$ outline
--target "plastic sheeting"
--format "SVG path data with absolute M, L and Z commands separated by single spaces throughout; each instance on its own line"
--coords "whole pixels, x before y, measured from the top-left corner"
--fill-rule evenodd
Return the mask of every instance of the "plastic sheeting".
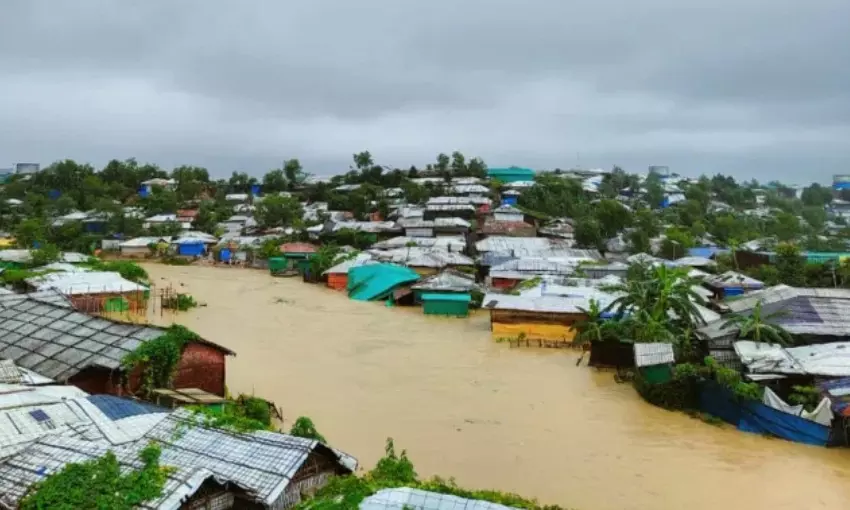
M 815 410 L 810 413 L 804 410 L 801 413 L 801 417 L 826 426 L 830 426 L 834 416 L 831 407 L 831 401 L 827 398 L 823 398 Z
M 796 416 L 800 416 L 803 409 L 803 405 L 792 405 L 788 404 L 771 390 L 769 387 L 765 387 L 764 390 L 763 403 L 767 406 L 780 411 Z
M 784 412 L 755 401 L 739 401 L 728 391 L 713 382 L 709 382 L 702 385 L 700 392 L 700 410 L 718 417 L 735 426 L 740 430 L 760 434 L 766 434 L 791 441 L 822 446 L 826 446 L 830 437 L 830 427 L 817 422 Z

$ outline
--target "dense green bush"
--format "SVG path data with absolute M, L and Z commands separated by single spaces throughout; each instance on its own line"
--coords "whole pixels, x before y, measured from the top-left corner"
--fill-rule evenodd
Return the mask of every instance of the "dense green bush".
M 636 390 L 647 402 L 669 410 L 683 410 L 696 409 L 698 405 L 698 379 L 694 377 L 675 377 L 669 381 L 661 383 L 651 383 L 646 380 L 638 369 L 635 375 L 633 383 Z

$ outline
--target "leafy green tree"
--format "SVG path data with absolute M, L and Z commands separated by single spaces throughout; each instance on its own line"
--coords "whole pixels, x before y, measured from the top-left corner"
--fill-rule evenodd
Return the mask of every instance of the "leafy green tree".
M 299 160 L 297 159 L 290 159 L 284 162 L 283 171 L 286 178 L 289 189 L 294 189 L 302 185 L 308 176 L 304 171 Z
M 827 221 L 827 215 L 825 209 L 822 207 L 813 206 L 815 207 L 803 207 L 802 214 L 803 218 L 812 228 L 816 232 L 822 231 Z
M 77 203 L 71 196 L 67 195 L 62 195 L 53 203 L 56 214 L 61 215 L 65 215 L 73 211 L 77 208 Z
M 629 244 L 629 252 L 634 254 L 641 253 L 648 253 L 652 250 L 651 239 L 644 229 L 634 229 L 628 233 L 626 237 Z
M 692 330 L 705 323 L 696 305 L 703 303 L 702 297 L 693 290 L 700 282 L 688 276 L 687 268 L 669 268 L 662 264 L 653 267 L 637 266 L 624 283 L 605 289 L 620 295 L 604 311 L 609 312 L 613 311 L 618 321 L 625 321 L 631 330 L 632 338 L 638 341 L 647 342 L 670 341 L 676 342 L 683 338 L 681 333 L 683 329 Z
M 665 238 L 662 242 L 660 248 L 660 255 L 665 258 L 673 260 L 686 256 L 688 249 L 695 247 L 695 241 L 693 236 L 690 231 L 677 227 L 671 227 L 665 233 Z
M 596 249 L 601 248 L 604 243 L 601 227 L 598 221 L 594 217 L 587 217 L 579 218 L 576 222 L 574 228 L 574 237 L 577 247 L 581 248 Z
M 575 342 L 578 345 L 587 345 L 593 342 L 599 342 L 611 339 L 614 335 L 613 323 L 608 321 L 604 317 L 604 311 L 597 300 L 591 298 L 588 309 L 579 308 L 585 317 L 573 326 L 576 331 Z
M 363 170 L 370 168 L 374 165 L 373 157 L 369 151 L 364 151 L 353 155 L 353 159 L 355 164 L 355 168 L 356 168 L 362 171 Z
M 264 193 L 274 193 L 287 190 L 287 181 L 283 169 L 274 169 L 264 174 L 262 181 L 262 188 Z
M 250 192 L 251 186 L 257 183 L 256 178 L 249 176 L 247 173 L 234 171 L 231 176 L 228 182 L 229 190 L 234 193 L 246 193 Z
M 47 227 L 44 221 L 40 218 L 33 217 L 24 220 L 18 225 L 15 236 L 19 245 L 26 248 L 31 248 L 37 243 L 43 243 L 45 239 L 47 231 Z
M 300 222 L 303 215 L 303 210 L 297 199 L 291 197 L 277 196 L 266 196 L 263 200 L 256 204 L 255 215 L 259 224 L 265 227 L 285 227 L 292 226 Z
M 467 167 L 466 160 L 463 154 L 458 151 L 453 151 L 451 158 L 450 169 L 453 174 L 459 176 L 466 176 L 468 172 L 467 171 Z
M 610 238 L 616 235 L 625 228 L 631 224 L 632 218 L 631 212 L 616 200 L 610 199 L 603 199 L 596 204 L 594 211 L 594 215 L 600 226 L 602 236 L 606 238 Z
M 776 247 L 775 254 L 775 265 L 778 272 L 780 281 L 785 284 L 793 286 L 801 286 L 805 285 L 805 261 L 797 245 L 789 243 L 781 243 Z
M 467 167 L 467 171 L 469 176 L 483 178 L 487 176 L 487 167 L 483 160 L 479 158 L 474 158 L 469 161 Z
M 779 241 L 791 241 L 799 237 L 802 231 L 799 220 L 795 215 L 789 212 L 780 212 L 773 218 L 769 220 L 767 227 L 767 232 L 771 235 L 775 236 Z
M 150 216 L 160 214 L 171 214 L 176 212 L 178 208 L 179 200 L 175 191 L 159 187 L 155 187 L 149 195 L 140 199 L 139 204 L 144 210 L 146 215 Z
M 817 183 L 812 184 L 804 189 L 801 195 L 801 200 L 803 204 L 807 206 L 822 207 L 832 201 L 832 191 L 829 187 L 824 187 Z

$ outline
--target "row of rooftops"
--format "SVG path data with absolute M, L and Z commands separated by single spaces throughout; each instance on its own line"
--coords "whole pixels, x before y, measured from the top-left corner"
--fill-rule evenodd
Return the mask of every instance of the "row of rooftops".
M 109 395 L 89 395 L 76 387 L 55 385 L 37 386 L 2 382 L 0 386 L 0 508 L 16 508 L 31 486 L 68 464 L 91 460 L 112 451 L 123 468 L 140 466 L 139 452 L 152 442 L 159 444 L 161 451 L 160 464 L 171 468 L 161 496 L 144 504 L 145 509 L 178 509 L 204 485 L 210 483 L 236 491 L 243 499 L 266 508 L 286 508 L 301 499 L 292 479 L 311 455 L 321 455 L 334 463 L 334 474 L 352 473 L 357 467 L 356 459 L 316 441 L 280 433 L 263 431 L 240 433 L 214 428 L 192 417 L 192 412 L 184 409 L 173 410 Z

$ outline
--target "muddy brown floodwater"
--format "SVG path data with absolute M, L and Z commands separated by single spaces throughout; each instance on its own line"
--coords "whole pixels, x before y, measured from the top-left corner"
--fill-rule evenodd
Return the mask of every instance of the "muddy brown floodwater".
M 238 355 L 228 360 L 228 384 L 231 392 L 251 392 L 277 402 L 289 423 L 299 415 L 310 416 L 332 444 L 358 457 L 363 465 L 370 468 L 381 455 L 388 435 L 408 451 L 420 475 L 454 476 L 461 485 L 512 491 L 550 503 L 586 510 L 850 509 L 850 451 L 806 446 L 739 432 L 730 427 L 719 427 L 644 404 L 629 385 L 615 384 L 611 374 L 575 366 L 576 355 L 567 351 L 511 347 L 491 341 L 485 314 L 465 320 L 424 317 L 420 309 L 388 308 L 381 303 L 352 302 L 344 294 L 294 279 L 271 278 L 266 272 L 243 269 L 146 265 L 154 283 L 160 287 L 171 281 L 208 305 L 173 317 L 208 339 L 233 349 Z

